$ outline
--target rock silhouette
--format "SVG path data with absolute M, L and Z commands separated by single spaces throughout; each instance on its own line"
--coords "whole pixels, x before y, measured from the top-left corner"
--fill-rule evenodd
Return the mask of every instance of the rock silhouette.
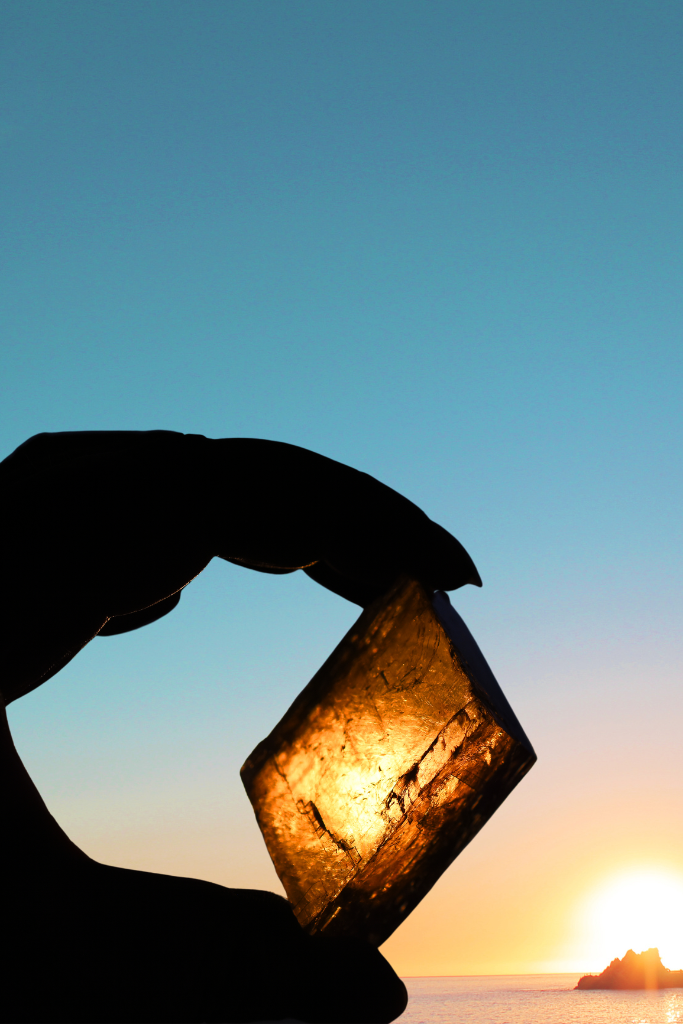
M 670 970 L 663 966 L 658 949 L 654 947 L 637 954 L 630 948 L 622 959 L 615 958 L 601 974 L 583 976 L 575 987 L 582 990 L 599 989 L 629 990 L 644 989 L 657 989 L 683 987 L 683 970 Z
M 401 574 L 409 574 L 428 587 L 448 590 L 480 580 L 471 559 L 459 542 L 405 498 L 365 474 L 296 446 L 254 439 L 214 439 L 165 431 L 38 434 L 0 463 L 0 528 L 3 585 L 0 589 L 0 686 L 5 706 L 55 676 L 90 640 L 143 627 L 173 610 L 181 591 L 215 556 L 267 574 L 303 570 L 318 583 L 363 607 L 386 591 Z M 298 924 L 287 901 L 271 893 L 227 888 L 202 881 L 121 869 L 95 862 L 73 843 L 50 814 L 14 748 L 4 710 L 0 712 L 0 862 L 2 885 L 0 1020 L 7 1022 L 243 1022 L 291 1017 L 316 1022 L 390 1022 L 406 1008 L 406 989 L 381 954 L 366 942 L 308 936 Z

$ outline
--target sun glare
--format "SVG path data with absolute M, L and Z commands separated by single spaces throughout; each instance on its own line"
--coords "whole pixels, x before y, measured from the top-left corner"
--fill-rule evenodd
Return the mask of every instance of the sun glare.
M 683 969 L 683 875 L 653 869 L 630 871 L 614 877 L 589 894 L 581 910 L 581 927 L 591 951 L 585 950 L 591 962 L 603 969 L 614 957 L 622 957 L 629 947 L 637 952 L 653 947 L 658 947 L 664 966 L 673 969 Z

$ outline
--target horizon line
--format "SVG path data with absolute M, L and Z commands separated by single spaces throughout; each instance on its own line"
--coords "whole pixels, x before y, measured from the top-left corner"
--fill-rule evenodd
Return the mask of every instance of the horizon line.
M 410 975 L 401 974 L 400 978 L 459 978 L 482 977 L 528 977 L 542 975 L 554 976 L 564 974 L 570 975 L 577 974 L 581 974 L 581 971 L 536 971 L 514 972 L 501 972 L 461 974 L 438 974 L 434 975 L 430 974 Z

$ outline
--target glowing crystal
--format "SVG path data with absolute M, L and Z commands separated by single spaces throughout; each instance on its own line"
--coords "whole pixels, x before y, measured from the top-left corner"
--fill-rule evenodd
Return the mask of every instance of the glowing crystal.
M 268 737 L 253 750 L 241 773 L 274 865 L 301 924 L 311 933 L 360 937 L 379 945 L 398 927 L 531 767 L 537 757 L 469 631 L 442 592 L 432 596 L 417 582 L 403 579 L 386 597 L 368 607 Z

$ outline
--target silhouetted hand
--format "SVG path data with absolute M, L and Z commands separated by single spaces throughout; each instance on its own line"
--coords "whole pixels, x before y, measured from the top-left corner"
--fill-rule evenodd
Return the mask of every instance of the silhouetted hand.
M 445 590 L 481 581 L 463 546 L 406 499 L 365 474 L 301 448 L 271 441 L 209 438 L 159 431 L 42 434 L 30 439 L 0 465 L 3 540 L 2 643 L 0 651 L 0 685 L 6 704 L 33 689 L 60 670 L 94 635 L 110 635 L 141 627 L 173 609 L 183 588 L 215 556 L 264 572 L 284 573 L 301 568 L 317 582 L 363 606 L 382 594 L 402 572 Z M 5 961 L 12 979 L 3 1020 L 242 1021 L 292 1016 L 308 1021 L 389 1021 L 402 1012 L 406 991 L 380 953 L 363 944 L 310 938 L 301 931 L 286 901 L 272 894 L 222 888 L 205 882 L 128 871 L 96 864 L 70 842 L 49 814 L 19 761 L 7 731 L 0 738 L 0 782 L 2 786 Z

